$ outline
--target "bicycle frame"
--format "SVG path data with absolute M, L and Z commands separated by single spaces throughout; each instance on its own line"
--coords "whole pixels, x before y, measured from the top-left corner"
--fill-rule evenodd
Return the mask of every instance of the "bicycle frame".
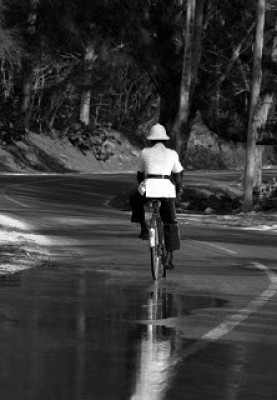
M 154 247 L 156 244 L 158 238 L 158 242 L 161 243 L 162 241 L 162 230 L 158 228 L 158 232 L 159 236 L 160 237 L 156 238 L 156 232 L 152 226 L 153 226 L 154 219 L 155 220 L 160 220 L 160 211 L 159 213 L 160 206 L 160 202 L 157 200 L 153 201 L 150 201 L 149 205 L 151 212 L 152 216 L 151 216 L 149 232 L 149 243 L 150 247 Z M 161 226 L 162 228 L 162 223 Z
M 160 208 L 161 202 L 157 199 L 151 199 L 148 204 L 150 208 L 151 216 L 149 227 L 149 244 L 151 255 L 151 270 L 154 281 L 155 280 L 166 276 L 166 269 L 164 268 L 165 252 L 164 234 L 163 229 L 163 224 L 161 220 L 160 213 Z

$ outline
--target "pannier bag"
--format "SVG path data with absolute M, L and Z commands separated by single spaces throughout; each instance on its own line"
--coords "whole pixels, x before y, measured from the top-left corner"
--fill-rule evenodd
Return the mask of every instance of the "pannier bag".
M 164 224 L 164 230 L 165 242 L 166 250 L 171 252 L 172 251 L 179 250 L 180 248 L 180 233 L 179 226 L 176 224 Z

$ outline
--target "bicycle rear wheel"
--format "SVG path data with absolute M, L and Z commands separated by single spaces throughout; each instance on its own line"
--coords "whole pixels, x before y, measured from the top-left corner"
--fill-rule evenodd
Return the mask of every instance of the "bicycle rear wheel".
M 149 230 L 150 236 L 150 242 L 151 264 L 151 270 L 153 279 L 156 280 L 162 277 L 166 277 L 166 270 L 164 267 L 164 248 L 162 238 L 162 229 L 161 222 L 158 217 L 153 217 L 151 221 Z

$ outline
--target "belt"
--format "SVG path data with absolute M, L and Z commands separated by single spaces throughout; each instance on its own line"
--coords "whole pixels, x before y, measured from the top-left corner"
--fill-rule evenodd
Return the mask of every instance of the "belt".
M 147 173 L 146 178 L 161 179 L 169 179 L 170 181 L 170 175 L 160 175 L 148 174 Z

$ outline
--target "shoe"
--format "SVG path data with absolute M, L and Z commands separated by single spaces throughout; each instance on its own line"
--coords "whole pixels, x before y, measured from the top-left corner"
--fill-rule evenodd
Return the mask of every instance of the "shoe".
M 164 266 L 166 270 L 172 270 L 176 267 L 171 263 L 167 263 L 169 264 L 165 264 L 165 266 Z
M 165 269 L 170 270 L 172 270 L 176 267 L 173 264 L 173 256 L 172 252 L 168 252 L 166 256 L 166 258 L 164 264 Z
M 139 237 L 140 239 L 144 240 L 148 240 L 149 238 L 148 226 L 147 226 L 146 222 L 142 222 L 141 225 L 141 231 Z

